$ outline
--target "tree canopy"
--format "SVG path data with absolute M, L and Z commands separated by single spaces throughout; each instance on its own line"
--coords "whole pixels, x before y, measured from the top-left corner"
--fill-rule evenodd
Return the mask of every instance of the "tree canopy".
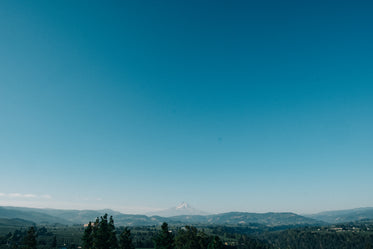
M 36 236 L 37 238 L 36 232 L 34 227 L 30 227 L 28 231 L 27 232 L 26 236 L 24 238 L 24 242 L 25 248 L 30 249 L 36 249 L 37 245 L 37 243 Z
M 164 222 L 161 227 L 161 231 L 155 236 L 153 240 L 154 242 L 154 248 L 157 249 L 173 249 L 174 247 L 174 236 L 170 230 L 169 232 L 168 224 L 165 222 Z
M 83 249 L 117 249 L 118 245 L 115 228 L 114 223 L 112 216 L 111 215 L 108 221 L 108 215 L 106 214 L 96 219 L 96 220 L 93 224 L 90 222 L 85 230 L 82 238 L 83 244 Z
M 119 241 L 119 249 L 135 249 L 135 245 L 134 247 L 131 234 L 131 231 L 126 227 L 122 233 L 120 234 Z

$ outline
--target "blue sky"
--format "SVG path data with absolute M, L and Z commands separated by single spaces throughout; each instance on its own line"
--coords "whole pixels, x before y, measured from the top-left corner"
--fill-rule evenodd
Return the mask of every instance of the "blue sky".
M 367 206 L 373 206 L 372 190 L 373 160 L 373 35 L 371 31 L 373 4 L 365 1 L 105 1 L 1 1 L 0 6 L 1 37 L 0 42 L 0 156 L 1 177 L 0 186 L 0 205 L 90 209 L 111 208 L 126 212 L 140 213 L 149 210 L 167 208 L 185 200 L 196 208 L 212 212 L 237 211 L 261 212 L 272 211 L 291 211 L 302 213 Z

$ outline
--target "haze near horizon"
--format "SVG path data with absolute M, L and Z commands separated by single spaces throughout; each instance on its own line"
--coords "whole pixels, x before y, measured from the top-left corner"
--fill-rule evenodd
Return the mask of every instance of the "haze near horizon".
M 176 1 L 146 2 L 54 1 L 1 1 L 0 6 L 0 20 L 3 38 L 0 42 L 0 163 L 2 174 L 0 185 L 0 205 L 76 209 L 99 209 L 108 208 L 129 213 L 142 213 L 169 208 L 184 200 L 200 210 L 214 213 L 232 211 L 262 212 L 279 211 L 305 213 L 373 206 L 372 190 L 373 158 L 373 64 L 372 3 L 365 1 L 313 1 L 308 3 L 292 1 Z

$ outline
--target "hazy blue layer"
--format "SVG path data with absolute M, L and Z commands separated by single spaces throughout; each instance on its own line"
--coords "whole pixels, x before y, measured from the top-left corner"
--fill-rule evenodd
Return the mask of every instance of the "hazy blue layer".
M 209 211 L 293 211 L 302 212 L 372 206 L 373 172 L 373 62 L 372 3 L 365 1 L 186 1 L 13 1 L 0 2 L 0 163 L 1 169 L 0 204 L 76 208 L 97 208 L 108 207 L 121 210 L 146 210 L 150 208 L 167 208 L 185 200 L 197 208 Z

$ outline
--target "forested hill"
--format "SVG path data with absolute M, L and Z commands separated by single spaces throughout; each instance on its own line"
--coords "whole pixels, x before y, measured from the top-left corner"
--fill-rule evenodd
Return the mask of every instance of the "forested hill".
M 223 225 L 242 225 L 254 223 L 269 226 L 298 225 L 319 225 L 324 223 L 292 213 L 256 213 L 234 212 L 211 215 L 200 215 L 182 216 L 168 217 L 152 216 L 123 214 L 112 210 L 68 210 L 46 209 L 25 208 L 17 207 L 0 207 L 0 218 L 18 218 L 28 220 L 40 224 L 54 224 L 56 223 L 69 225 L 74 224 L 85 224 L 96 219 L 96 217 L 100 217 L 104 212 L 114 216 L 117 225 L 132 226 L 140 226 L 159 225 L 166 221 L 170 224 L 178 224 Z
M 85 224 L 99 217 L 105 213 L 112 215 L 118 225 L 135 226 L 140 226 L 159 225 L 166 221 L 170 224 L 180 225 L 185 224 L 212 225 L 246 225 L 251 223 L 255 223 L 267 226 L 306 225 L 317 225 L 334 224 L 357 221 L 373 219 L 373 208 L 361 208 L 346 210 L 330 211 L 307 215 L 300 215 L 288 212 L 280 213 L 275 212 L 263 213 L 232 212 L 210 215 L 183 215 L 168 217 L 125 214 L 108 209 L 104 210 L 71 210 L 49 209 L 30 208 L 20 207 L 0 207 L 0 218 L 4 218 L 11 219 L 15 218 L 27 220 L 39 224 L 62 224 L 66 225 L 79 224 Z
M 21 219 L 29 221 L 40 224 L 48 224 L 46 223 L 53 224 L 57 223 L 64 224 L 68 224 L 65 220 L 57 216 L 53 216 L 49 215 L 42 210 L 44 209 L 34 209 L 22 208 L 4 207 L 0 207 L 0 218 L 13 219 Z
M 255 223 L 270 226 L 297 225 L 321 225 L 326 223 L 311 218 L 307 218 L 293 213 L 277 213 L 273 212 L 265 213 L 258 213 L 236 212 L 230 212 L 221 214 L 202 216 L 179 216 L 169 218 L 175 221 L 180 221 L 185 223 L 200 224 L 223 225 L 246 225 L 251 223 Z
M 0 227 L 16 227 L 14 228 L 21 227 L 27 227 L 34 226 L 35 224 L 35 223 L 30 221 L 17 218 L 8 219 L 6 218 L 0 218 Z
M 345 210 L 329 211 L 319 213 L 310 215 L 307 215 L 307 217 L 323 221 L 334 224 L 339 223 L 351 222 L 356 221 L 373 219 L 373 209 L 372 207 L 369 207 L 365 208 L 361 208 Z

